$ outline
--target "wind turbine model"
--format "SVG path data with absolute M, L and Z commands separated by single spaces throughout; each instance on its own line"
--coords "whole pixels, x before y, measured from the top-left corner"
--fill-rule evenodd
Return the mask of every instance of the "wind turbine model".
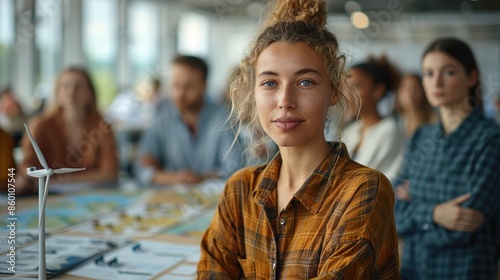
M 69 173 L 83 170 L 86 168 L 63 168 L 54 170 L 48 167 L 47 163 L 39 147 L 30 132 L 25 123 L 24 125 L 26 130 L 36 154 L 40 164 L 45 168 L 37 171 L 36 167 L 31 167 L 27 168 L 27 174 L 32 177 L 35 177 L 39 179 L 39 223 L 38 227 L 39 231 L 39 258 L 38 279 L 43 280 L 47 279 L 46 271 L 45 252 L 46 254 L 45 245 L 45 212 L 46 200 L 48 193 L 48 184 L 51 175 Z

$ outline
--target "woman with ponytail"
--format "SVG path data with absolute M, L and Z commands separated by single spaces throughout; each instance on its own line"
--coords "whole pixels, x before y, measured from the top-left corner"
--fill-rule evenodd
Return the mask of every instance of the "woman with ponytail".
M 326 142 L 324 132 L 326 120 L 332 116 L 329 112 L 336 106 L 346 112 L 348 87 L 344 55 L 340 54 L 336 37 L 326 29 L 326 1 L 284 0 L 278 1 L 274 12 L 267 22 L 267 26 L 256 40 L 250 53 L 241 63 L 240 72 L 233 80 L 230 91 L 233 117 L 238 128 L 243 119 L 256 132 L 256 136 L 267 134 L 279 146 L 279 153 L 267 164 L 240 170 L 229 178 L 212 222 L 204 236 L 201 245 L 201 256 L 198 266 L 198 279 L 399 279 L 398 247 L 393 214 L 394 194 L 389 180 L 380 172 L 363 166 L 351 160 L 345 147 L 341 142 Z M 342 123 L 342 118 L 328 120 Z M 255 139 L 256 144 L 262 139 Z

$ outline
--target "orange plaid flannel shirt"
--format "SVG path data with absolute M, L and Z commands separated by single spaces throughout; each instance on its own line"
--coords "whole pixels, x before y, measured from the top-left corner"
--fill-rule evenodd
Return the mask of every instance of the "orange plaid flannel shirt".
M 276 187 L 282 158 L 278 155 L 268 165 L 243 169 L 232 176 L 228 181 L 211 224 L 205 234 L 201 244 L 201 257 L 198 266 L 198 279 L 383 279 L 399 279 L 398 250 L 397 236 L 394 219 L 394 195 L 392 187 L 387 178 L 379 172 L 361 165 L 351 160 L 344 145 L 330 143 L 331 152 L 296 193 L 284 210 L 277 214 L 276 207 L 277 202 Z

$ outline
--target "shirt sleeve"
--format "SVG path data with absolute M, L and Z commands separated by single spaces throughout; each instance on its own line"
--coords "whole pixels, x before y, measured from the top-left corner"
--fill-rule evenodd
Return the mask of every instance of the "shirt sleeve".
M 464 207 L 471 208 L 481 211 L 485 216 L 485 224 L 489 221 L 493 221 L 500 211 L 500 205 L 498 202 L 500 199 L 500 180 L 498 164 L 500 161 L 500 143 L 497 136 L 489 139 L 480 150 L 476 158 L 470 158 L 474 161 L 474 171 L 468 183 L 471 184 L 470 190 L 471 197 L 461 205 Z M 447 230 L 433 223 L 433 228 L 427 228 L 430 230 L 425 230 L 421 239 L 423 243 L 437 247 L 445 247 L 459 245 L 466 245 L 471 243 L 474 236 L 474 233 Z M 432 210 L 430 214 L 432 220 Z
M 234 215 L 235 211 L 228 201 L 228 189 L 234 187 L 228 184 L 223 195 L 220 200 L 214 217 L 209 227 L 205 233 L 201 243 L 201 254 L 197 269 L 198 279 L 218 279 L 223 280 L 228 279 L 239 279 L 242 274 L 239 263 L 236 224 Z
M 414 201 L 408 202 L 396 198 L 395 205 L 395 219 L 397 231 L 401 238 L 413 235 L 423 230 L 429 230 L 430 228 L 435 226 L 432 218 L 432 214 L 435 204 L 418 202 Z M 414 134 L 412 138 L 408 141 L 402 163 L 402 165 L 396 178 L 393 182 L 395 187 L 401 185 L 404 181 L 409 179 L 409 175 L 412 167 L 411 160 L 412 152 L 416 147 L 415 143 L 418 143 L 421 135 L 421 131 L 419 128 Z
M 355 193 L 334 231 L 331 244 L 323 253 L 326 258 L 324 266 L 320 267 L 317 279 L 373 279 L 375 274 L 380 279 L 400 279 L 399 273 L 397 237 L 393 218 L 394 194 L 387 178 L 380 176 L 370 176 Z M 385 269 L 380 272 L 380 268 Z
M 366 240 L 360 240 L 356 241 L 339 244 L 334 247 L 335 254 L 330 257 L 325 265 L 325 269 L 320 272 L 320 276 L 313 278 L 314 280 L 327 279 L 369 279 L 374 275 L 375 261 L 375 253 L 370 242 Z
M 421 234 L 422 231 L 430 231 L 436 228 L 432 217 L 435 204 L 412 201 L 409 202 L 397 199 L 396 198 L 395 209 L 396 214 L 395 219 L 398 233 L 402 238 L 418 234 Z
M 475 233 L 471 233 L 456 231 L 451 231 L 437 225 L 433 220 L 433 212 L 436 204 L 426 203 L 415 201 L 408 201 L 396 200 L 396 221 L 398 232 L 402 237 L 412 236 L 416 236 L 421 243 L 440 248 L 444 247 L 470 244 Z M 471 156 L 471 160 L 475 161 L 474 163 L 474 171 L 469 180 L 471 197 L 461 205 L 464 207 L 471 208 L 481 211 L 485 216 L 487 221 L 491 221 L 500 210 L 500 206 L 497 202 L 500 198 L 500 178 L 497 165 L 500 160 L 500 143 L 494 136 L 481 147 L 477 157 Z

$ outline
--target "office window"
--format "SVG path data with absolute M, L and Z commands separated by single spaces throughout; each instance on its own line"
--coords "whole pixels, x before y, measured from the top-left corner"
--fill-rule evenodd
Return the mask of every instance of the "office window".
M 198 14 L 192 13 L 187 13 L 182 16 L 179 22 L 178 33 L 178 52 L 182 54 L 186 54 L 204 57 L 209 54 L 209 43 L 208 39 L 209 35 L 209 21 L 204 17 Z
M 160 37 L 159 30 L 159 8 L 157 3 L 149 2 L 134 2 L 129 5 L 128 10 L 127 42 L 128 42 L 127 54 L 130 64 L 130 73 L 131 81 L 135 82 L 147 75 L 155 73 L 158 66 L 157 64 L 159 56 L 159 41 Z
M 7 86 L 12 86 L 11 84 L 13 77 L 13 44 L 15 39 L 14 32 L 14 5 L 13 0 L 0 0 L 0 90 Z
M 62 5 L 60 1 L 50 0 L 38 0 L 36 3 L 36 12 L 34 24 L 35 30 L 35 46 L 38 53 L 36 57 L 38 60 L 37 66 L 39 67 L 35 71 L 35 83 L 38 84 L 40 83 L 52 85 L 60 69 L 61 65 L 62 37 Z
M 116 91 L 116 80 L 118 48 L 118 37 L 117 18 L 118 6 L 116 0 L 109 0 L 105 1 L 97 0 L 88 0 L 82 1 L 83 41 L 83 50 L 87 66 L 97 91 L 99 105 L 104 108 L 111 103 Z

